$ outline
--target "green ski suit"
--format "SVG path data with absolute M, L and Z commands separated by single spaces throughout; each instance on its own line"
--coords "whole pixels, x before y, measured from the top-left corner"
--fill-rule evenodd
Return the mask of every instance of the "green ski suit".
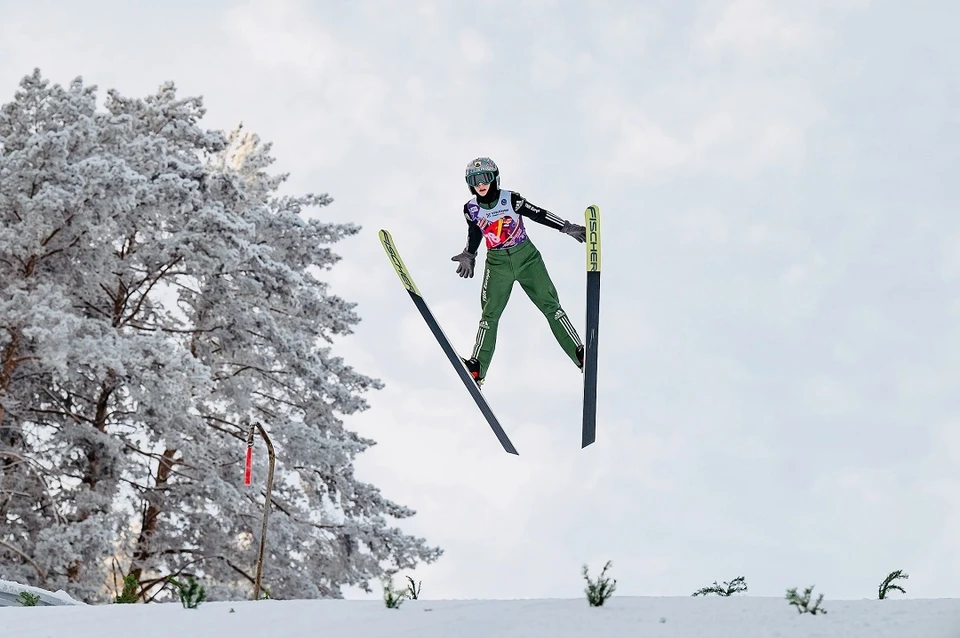
M 508 302 L 515 282 L 519 283 L 526 294 L 545 316 L 558 343 L 577 366 L 582 367 L 582 344 L 577 332 L 560 304 L 558 293 L 549 275 L 540 253 L 527 235 L 523 222 L 524 216 L 556 230 L 575 227 L 547 210 L 534 206 L 517 193 L 498 189 L 481 199 L 490 201 L 479 201 L 476 196 L 464 205 L 464 215 L 468 223 L 468 237 L 466 251 L 473 255 L 477 253 L 481 239 L 485 239 L 487 250 L 481 290 L 481 316 L 472 355 L 479 363 L 479 381 L 483 380 L 489 368 L 495 349 L 499 320 Z

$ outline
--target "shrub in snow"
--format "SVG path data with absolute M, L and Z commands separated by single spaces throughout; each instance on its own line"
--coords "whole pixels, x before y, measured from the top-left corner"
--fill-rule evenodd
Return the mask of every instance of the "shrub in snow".
M 713 594 L 720 596 L 730 596 L 736 593 L 743 593 L 747 591 L 747 585 L 743 576 L 739 576 L 731 581 L 724 581 L 723 586 L 718 585 L 715 580 L 712 586 L 702 588 L 694 592 L 691 596 L 703 596 Z
M 132 574 L 128 574 L 123 581 L 123 588 L 120 594 L 115 597 L 115 602 L 121 604 L 129 604 L 136 603 L 139 598 L 138 594 L 139 584 L 138 579 Z
M 21 591 L 17 599 L 17 601 L 23 606 L 37 606 L 42 598 L 39 595 L 31 593 L 27 591 Z
M 595 581 L 590 579 L 587 565 L 583 564 L 582 575 L 587 582 L 586 593 L 588 602 L 590 606 L 599 606 L 603 605 L 605 601 L 611 597 L 616 587 L 616 580 L 611 580 L 606 575 L 607 570 L 611 567 L 613 561 L 607 561 L 600 574 Z
M 399 608 L 405 598 L 409 596 L 408 590 L 394 590 L 393 585 L 392 576 L 383 581 L 383 589 L 385 606 L 392 609 Z
M 797 608 L 798 613 L 809 613 L 815 615 L 818 613 L 826 614 L 827 612 L 819 607 L 823 599 L 824 595 L 821 593 L 812 607 L 810 605 L 812 592 L 815 586 L 810 586 L 804 590 L 802 595 L 798 594 L 797 588 L 792 588 L 787 590 L 786 597 L 790 604 Z
M 879 599 L 885 599 L 889 590 L 896 590 L 902 593 L 906 593 L 904 588 L 892 582 L 899 579 L 908 579 L 909 575 L 900 570 L 896 570 L 888 575 L 880 585 L 878 591 L 879 595 Z
M 410 576 L 407 576 L 408 583 L 407 588 L 407 593 L 410 598 L 414 600 L 419 599 L 419 594 L 422 588 L 422 580 L 415 586 L 414 581 Z
M 193 609 L 197 608 L 206 598 L 205 588 L 197 583 L 193 577 L 188 577 L 187 585 L 182 582 L 171 577 L 167 580 L 175 587 L 178 592 L 180 600 L 184 608 Z

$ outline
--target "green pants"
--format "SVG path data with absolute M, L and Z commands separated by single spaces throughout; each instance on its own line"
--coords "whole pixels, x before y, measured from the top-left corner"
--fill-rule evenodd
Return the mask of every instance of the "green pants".
M 541 254 L 528 238 L 517 247 L 487 251 L 481 293 L 482 312 L 472 356 L 480 362 L 480 379 L 485 377 L 495 350 L 499 320 L 508 302 L 514 283 L 518 282 L 531 300 L 545 316 L 557 341 L 570 358 L 579 366 L 576 350 L 581 344 L 580 338 L 565 312 L 560 305 L 557 291 L 547 271 Z

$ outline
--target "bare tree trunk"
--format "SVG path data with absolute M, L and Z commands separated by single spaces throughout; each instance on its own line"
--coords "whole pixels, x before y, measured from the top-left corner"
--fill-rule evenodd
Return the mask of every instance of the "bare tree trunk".
M 142 519 L 141 527 L 133 557 L 130 574 L 136 576 L 138 583 L 141 579 L 144 564 L 153 554 L 150 545 L 150 541 L 157 528 L 162 509 L 154 500 L 145 508 Z M 177 450 L 167 448 L 162 455 L 157 470 L 154 487 L 159 488 L 166 485 L 175 463 L 174 458 Z
M 13 376 L 13 372 L 16 366 L 19 362 L 16 356 L 19 347 L 20 339 L 20 331 L 12 327 L 7 328 L 12 340 L 4 350 L 2 361 L 0 361 L 0 396 L 6 393 Z M 5 415 L 5 406 L 0 402 L 0 423 L 3 422 Z

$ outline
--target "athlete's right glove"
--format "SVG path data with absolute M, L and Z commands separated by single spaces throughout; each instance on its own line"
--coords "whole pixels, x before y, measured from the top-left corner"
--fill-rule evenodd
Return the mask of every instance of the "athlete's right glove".
M 476 256 L 476 254 L 471 253 L 464 249 L 461 253 L 451 258 L 452 261 L 458 262 L 457 273 L 461 278 L 472 278 L 474 275 L 474 271 Z

